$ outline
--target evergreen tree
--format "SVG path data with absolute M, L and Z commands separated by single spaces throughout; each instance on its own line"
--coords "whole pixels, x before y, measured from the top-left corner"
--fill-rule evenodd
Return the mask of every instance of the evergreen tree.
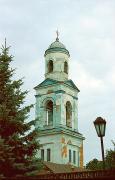
M 39 149 L 39 145 L 36 139 L 37 135 L 36 129 L 35 128 L 32 132 L 31 128 L 33 124 L 34 126 L 35 120 L 33 120 L 29 122 L 27 122 L 28 116 L 28 114 L 33 106 L 33 105 L 23 107 L 24 105 L 24 100 L 28 92 L 26 91 L 22 92 L 21 87 L 23 83 L 22 79 L 17 80 L 13 80 L 13 77 L 15 70 L 10 67 L 11 61 L 12 63 L 13 58 L 9 53 L 9 47 L 6 47 L 6 42 L 4 47 L 3 45 L 1 49 L 2 50 L 0 56 L 0 175 L 6 177 L 19 175 L 23 175 L 29 172 L 31 172 L 38 169 L 39 167 L 39 163 L 40 161 L 35 159 L 35 155 L 37 150 Z

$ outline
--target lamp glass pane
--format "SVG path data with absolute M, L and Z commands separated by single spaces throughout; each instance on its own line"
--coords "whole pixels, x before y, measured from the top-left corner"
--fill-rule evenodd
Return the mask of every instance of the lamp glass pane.
M 101 127 L 101 135 L 104 136 L 105 136 L 105 125 L 107 124 L 101 124 L 100 129 Z
M 100 126 L 97 124 L 95 124 L 95 128 L 98 136 L 100 136 Z
M 101 136 L 103 136 L 104 130 L 104 124 L 101 124 L 100 126 Z
M 105 125 L 107 124 L 95 124 L 96 131 L 98 136 L 101 137 L 101 136 L 105 136 Z

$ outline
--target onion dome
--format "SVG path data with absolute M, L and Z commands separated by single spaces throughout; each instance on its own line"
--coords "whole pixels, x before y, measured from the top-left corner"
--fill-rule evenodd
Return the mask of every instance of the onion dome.
M 52 43 L 45 52 L 45 55 L 43 56 L 45 56 L 50 53 L 60 52 L 68 55 L 69 56 L 70 56 L 69 52 L 66 48 L 65 45 L 64 45 L 60 42 L 58 37 L 57 37 L 55 42 Z

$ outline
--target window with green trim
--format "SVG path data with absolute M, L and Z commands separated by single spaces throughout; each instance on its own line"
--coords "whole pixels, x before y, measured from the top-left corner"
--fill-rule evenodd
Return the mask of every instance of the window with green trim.
M 69 148 L 69 161 L 71 164 L 71 150 Z
M 73 163 L 76 164 L 76 151 L 73 151 Z

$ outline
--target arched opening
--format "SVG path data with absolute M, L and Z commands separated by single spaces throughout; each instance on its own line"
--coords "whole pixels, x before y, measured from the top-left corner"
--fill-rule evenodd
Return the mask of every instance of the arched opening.
M 53 61 L 51 59 L 48 63 L 48 70 L 49 74 L 51 72 L 53 72 Z
M 70 102 L 68 100 L 66 103 L 66 126 L 68 127 L 72 127 L 72 107 Z
M 53 125 L 53 102 L 51 100 L 47 102 L 46 105 L 46 115 L 47 113 L 46 121 L 47 125 Z
M 65 60 L 64 65 L 64 71 L 67 75 L 68 71 L 68 64 Z

